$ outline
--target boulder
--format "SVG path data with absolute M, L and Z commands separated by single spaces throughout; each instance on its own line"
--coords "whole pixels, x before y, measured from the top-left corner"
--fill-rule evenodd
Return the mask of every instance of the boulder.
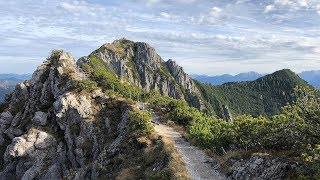
M 36 112 L 32 120 L 32 121 L 35 125 L 39 125 L 44 126 L 47 124 L 47 120 L 48 116 L 47 113 L 46 113 L 39 111 L 37 112 Z
M 287 160 L 282 158 L 278 158 L 272 157 L 268 155 L 262 155 L 256 154 L 258 155 L 253 155 L 250 159 L 237 161 L 231 166 L 232 173 L 228 178 L 228 180 L 234 179 L 241 180 L 253 179 L 266 180 L 273 180 L 286 179 L 287 175 L 292 171 L 293 171 L 297 168 L 297 164 L 295 162 Z
M 38 149 L 45 149 L 51 146 L 56 144 L 56 141 L 54 137 L 49 134 L 45 132 L 38 132 L 37 134 L 37 138 L 34 144 L 34 146 Z
M 0 114 L 0 123 L 6 125 L 10 125 L 12 121 L 13 117 L 10 112 L 6 111 L 8 112 L 4 112 Z
M 4 159 L 7 161 L 8 161 L 13 158 L 20 157 L 22 157 L 26 155 L 30 152 L 34 150 L 33 142 L 27 142 L 25 138 L 23 137 L 17 137 L 13 138 L 12 142 L 7 148 L 4 155 Z

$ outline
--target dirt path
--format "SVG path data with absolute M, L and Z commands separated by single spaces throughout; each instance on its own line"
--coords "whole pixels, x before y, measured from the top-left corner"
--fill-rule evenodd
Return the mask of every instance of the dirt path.
M 227 178 L 217 170 L 215 161 L 211 158 L 206 155 L 203 151 L 198 148 L 191 145 L 183 139 L 181 135 L 172 128 L 168 126 L 161 124 L 158 120 L 158 118 L 153 111 L 152 114 L 152 118 L 155 123 L 156 121 L 155 127 L 155 131 L 160 135 L 168 138 L 173 142 L 175 147 L 181 156 L 186 165 L 186 167 L 191 178 L 195 180 L 201 180 L 205 179 L 216 180 L 223 180 Z

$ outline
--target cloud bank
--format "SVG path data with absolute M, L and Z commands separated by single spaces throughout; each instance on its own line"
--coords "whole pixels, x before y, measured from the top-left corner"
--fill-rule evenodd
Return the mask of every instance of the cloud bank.
M 209 74 L 236 73 L 254 70 L 265 74 L 286 67 L 298 72 L 313 69 L 320 69 L 320 2 L 316 0 L 269 0 L 265 1 L 243 0 L 212 1 L 206 0 L 128 0 L 120 1 L 112 0 L 108 1 L 96 0 L 56 0 L 48 1 L 44 0 L 34 1 L 29 0 L 23 1 L 16 0 L 8 1 L 0 0 L 0 64 L 0 73 L 29 73 L 48 56 L 51 49 L 63 49 L 71 52 L 77 58 L 88 54 L 102 44 L 124 37 L 137 41 L 144 41 L 150 43 L 164 59 L 174 58 L 189 73 L 202 73 Z

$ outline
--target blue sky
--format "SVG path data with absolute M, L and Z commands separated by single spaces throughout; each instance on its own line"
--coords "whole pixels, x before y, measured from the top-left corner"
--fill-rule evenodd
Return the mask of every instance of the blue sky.
M 46 59 L 52 49 L 63 49 L 72 53 L 75 58 L 87 55 L 105 43 L 124 37 L 136 41 L 143 41 L 152 45 L 165 60 L 170 58 L 176 60 L 189 74 L 207 74 L 212 75 L 228 73 L 232 74 L 250 71 L 255 71 L 266 74 L 286 67 L 298 72 L 305 70 L 320 69 L 320 0 L 214 0 L 85 0 L 81 1 L 73 0 L 0 0 L 0 73 L 30 73 Z

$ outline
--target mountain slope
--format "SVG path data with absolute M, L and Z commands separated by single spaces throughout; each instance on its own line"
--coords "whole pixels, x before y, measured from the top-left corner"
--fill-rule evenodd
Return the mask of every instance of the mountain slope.
M 98 68 L 104 67 L 114 73 L 124 82 L 128 82 L 145 91 L 158 90 L 161 95 L 181 99 L 185 99 L 190 105 L 201 109 L 202 105 L 198 96 L 199 93 L 192 79 L 183 71 L 182 67 L 178 66 L 175 61 L 171 60 L 165 61 L 157 54 L 154 48 L 143 42 L 134 42 L 124 39 L 120 39 L 102 46 L 87 57 L 83 57 L 78 60 L 78 64 L 79 66 L 83 65 L 84 70 L 97 78 L 98 74 L 94 74 Z M 89 64 L 91 69 L 85 66 Z M 109 86 L 115 86 L 114 83 Z M 95 66 L 98 64 L 102 66 Z
M 283 70 L 270 75 L 265 76 L 252 82 L 229 83 L 219 86 L 214 86 L 193 81 L 173 60 L 164 61 L 156 52 L 154 48 L 143 42 L 135 42 L 124 39 L 120 39 L 102 46 L 93 52 L 88 57 L 83 57 L 78 60 L 78 64 L 84 71 L 88 73 L 91 79 L 97 82 L 105 90 L 112 89 L 127 97 L 136 100 L 145 100 L 148 98 L 144 92 L 151 92 L 155 90 L 159 91 L 160 95 L 172 97 L 178 99 L 185 99 L 189 105 L 197 108 L 210 114 L 214 114 L 221 118 L 228 119 L 235 115 L 250 114 L 254 116 L 265 115 L 270 116 L 278 113 L 282 106 L 291 101 L 291 95 L 296 85 L 307 86 L 305 82 L 289 70 Z M 243 74 L 236 77 L 248 77 L 248 74 Z M 250 73 L 249 76 L 253 75 L 260 76 L 254 73 Z
M 263 76 L 264 75 L 254 72 L 249 72 L 245 73 L 241 73 L 237 75 L 233 76 L 228 74 L 225 74 L 217 76 L 199 75 L 192 75 L 192 78 L 200 82 L 205 83 L 209 83 L 213 85 L 221 85 L 225 83 L 232 82 L 255 81 L 253 80 L 255 80 Z M 299 77 L 303 79 L 309 83 L 311 85 L 317 88 L 318 89 L 320 89 L 320 71 L 314 70 L 316 71 L 306 71 L 299 73 L 298 72 Z
M 115 94 L 104 94 L 96 83 L 83 78 L 83 74 L 78 71 L 75 61 L 70 54 L 60 51 L 54 51 L 50 59 L 35 71 L 30 81 L 26 81 L 17 85 L 9 102 L 1 105 L 5 106 L 0 115 L 0 179 L 82 179 L 126 179 L 130 178 L 137 179 L 178 178 L 187 179 L 177 158 L 172 156 L 166 145 L 161 138 L 152 133 L 151 122 L 151 114 L 139 111 L 133 102 L 119 97 Z M 171 164 L 175 164 L 174 170 Z
M 218 86 L 213 86 L 206 84 L 197 83 L 198 86 L 204 98 L 209 103 L 206 105 L 213 109 L 219 117 L 223 117 L 225 119 L 231 119 L 227 116 L 233 115 L 250 114 L 254 116 L 265 115 L 269 116 L 277 114 L 281 107 L 292 101 L 292 95 L 293 91 L 296 86 L 308 86 L 307 82 L 303 80 L 290 70 L 284 69 L 250 82 L 228 83 Z

